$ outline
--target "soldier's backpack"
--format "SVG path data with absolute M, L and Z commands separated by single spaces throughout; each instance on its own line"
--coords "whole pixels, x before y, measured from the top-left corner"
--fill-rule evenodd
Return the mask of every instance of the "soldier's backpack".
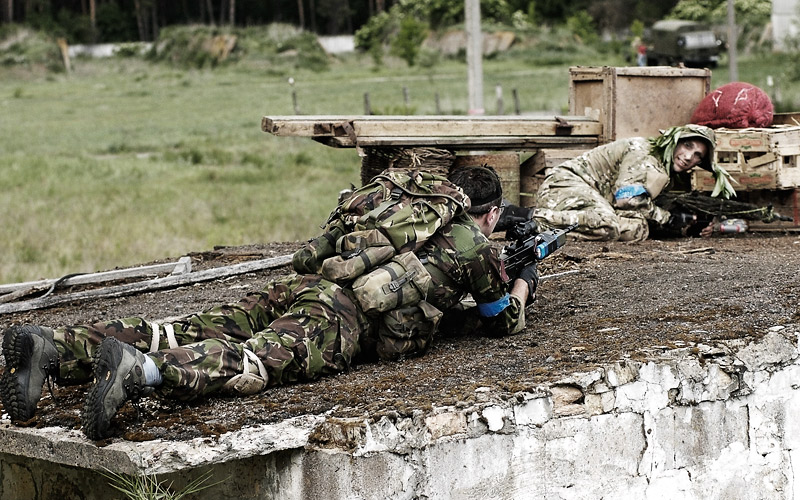
M 364 312 L 378 319 L 376 332 L 377 352 L 382 359 L 390 359 L 417 354 L 427 347 L 443 314 L 425 301 L 432 279 L 414 252 L 443 226 L 468 209 L 471 203 L 462 190 L 442 176 L 420 170 L 388 169 L 340 202 L 327 221 L 322 235 L 311 240 L 293 255 L 293 267 L 297 273 L 318 274 L 341 285 L 350 287 Z
M 440 228 L 470 207 L 470 201 L 463 191 L 444 177 L 418 169 L 387 169 L 340 202 L 323 227 L 323 234 L 311 240 L 293 255 L 293 266 L 296 272 L 303 274 L 320 274 L 327 279 L 344 285 L 397 255 L 417 250 Z

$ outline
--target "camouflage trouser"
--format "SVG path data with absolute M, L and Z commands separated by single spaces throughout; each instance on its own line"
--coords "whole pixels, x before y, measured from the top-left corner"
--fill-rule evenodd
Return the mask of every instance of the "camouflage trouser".
M 162 324 L 158 350 L 148 354 L 160 369 L 164 383 L 157 391 L 164 396 L 186 400 L 221 390 L 230 379 L 244 372 L 245 363 L 250 364 L 250 372 L 258 376 L 257 361 L 245 362 L 246 350 L 254 354 L 266 369 L 269 386 L 310 379 L 345 370 L 360 350 L 359 341 L 369 327 L 367 319 L 345 289 L 316 275 L 295 275 L 269 284 L 260 292 L 250 294 L 237 303 L 224 305 L 171 322 L 174 332 L 173 341 L 180 347 L 171 347 Z M 153 323 L 136 317 L 85 325 L 55 329 L 55 337 L 61 360 L 60 383 L 81 383 L 91 378 L 91 358 L 97 346 L 105 336 L 113 336 L 145 353 L 151 350 Z
M 557 184 L 543 183 L 538 192 L 537 205 L 532 217 L 545 227 L 554 228 L 561 228 L 578 223 L 577 236 L 592 240 L 608 240 L 641 241 L 646 239 L 649 233 L 648 222 L 642 214 L 632 211 L 623 211 L 617 212 L 605 196 L 587 184 L 579 180 L 572 183 L 565 183 L 564 179 L 558 179 Z

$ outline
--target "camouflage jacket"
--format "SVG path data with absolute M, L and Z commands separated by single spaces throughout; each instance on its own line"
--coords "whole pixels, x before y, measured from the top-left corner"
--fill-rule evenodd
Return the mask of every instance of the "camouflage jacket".
M 512 285 L 499 259 L 500 249 L 492 245 L 472 219 L 463 213 L 432 236 L 418 253 L 432 277 L 432 293 L 428 296 L 427 301 L 442 311 L 453 308 L 469 293 L 478 304 L 482 321 L 488 331 L 494 334 L 501 335 L 519 332 L 525 325 L 524 310 L 517 298 L 509 293 Z
M 562 186 L 570 186 L 582 182 L 598 192 L 613 206 L 618 209 L 635 210 L 643 213 L 646 218 L 659 220 L 668 215 L 653 204 L 652 199 L 656 198 L 670 183 L 670 173 L 664 162 L 650 154 L 650 144 L 646 138 L 636 137 L 623 139 L 595 148 L 573 159 L 567 161 L 552 170 L 548 176 L 548 181 L 551 187 Z M 619 191 L 633 186 L 643 187 L 647 195 L 628 199 L 624 202 L 615 202 L 615 194 Z

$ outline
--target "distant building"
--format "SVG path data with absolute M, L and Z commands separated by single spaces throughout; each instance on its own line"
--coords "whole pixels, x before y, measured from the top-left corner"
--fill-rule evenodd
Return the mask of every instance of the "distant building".
M 772 10 L 771 21 L 772 25 L 774 46 L 776 50 L 783 50 L 787 48 L 785 43 L 787 39 L 797 37 L 800 32 L 800 0 L 772 0 Z

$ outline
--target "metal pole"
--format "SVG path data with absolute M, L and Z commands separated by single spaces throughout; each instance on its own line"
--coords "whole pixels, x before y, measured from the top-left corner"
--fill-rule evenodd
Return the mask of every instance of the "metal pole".
M 467 38 L 467 45 L 468 87 L 468 114 L 483 115 L 485 111 L 483 104 L 483 85 L 482 62 L 482 39 L 480 23 L 480 0 L 465 0 L 465 26 Z
M 732 82 L 738 81 L 737 45 L 737 30 L 735 21 L 734 0 L 727 0 L 727 13 L 728 35 L 729 71 L 729 80 Z

